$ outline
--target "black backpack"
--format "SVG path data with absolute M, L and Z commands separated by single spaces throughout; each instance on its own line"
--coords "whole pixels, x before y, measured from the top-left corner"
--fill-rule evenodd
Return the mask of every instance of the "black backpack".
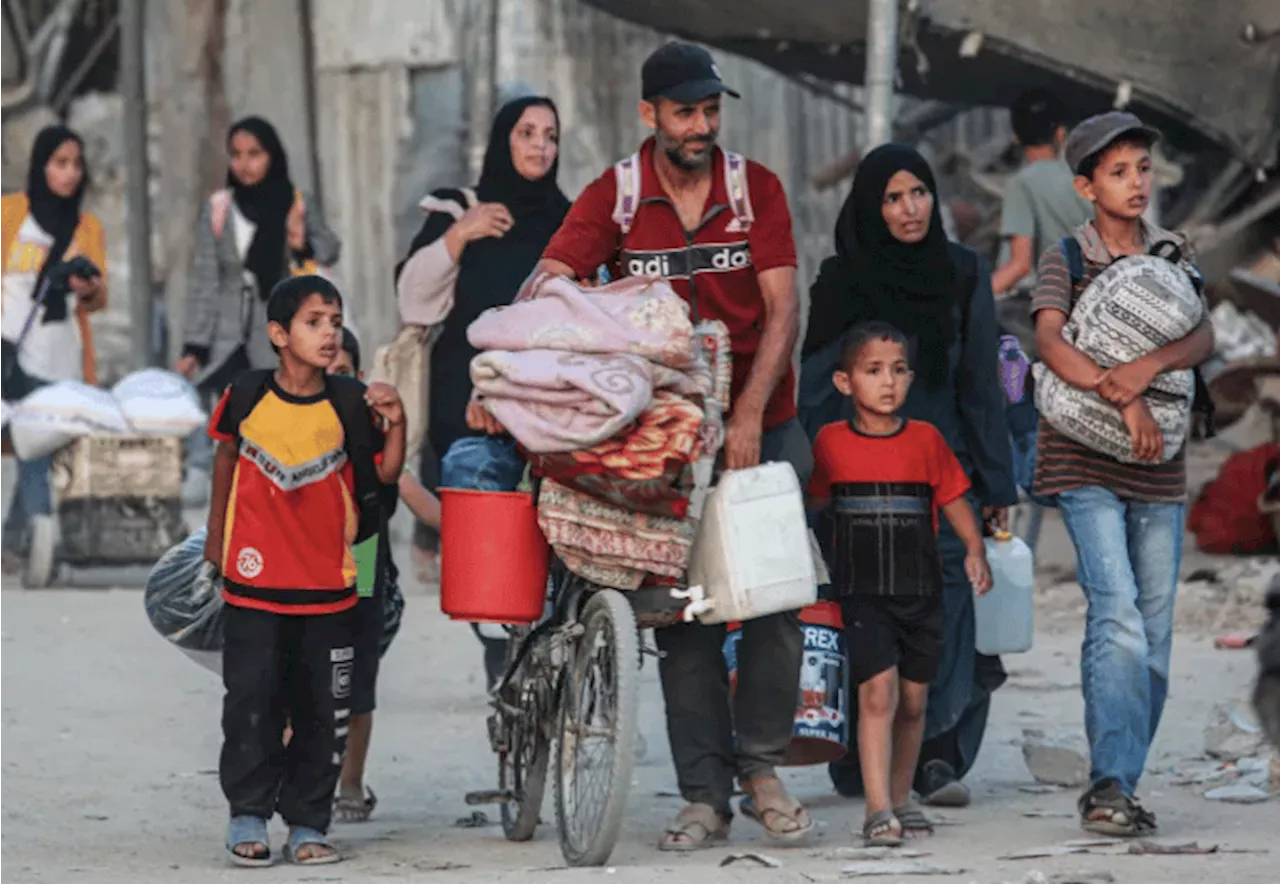
M 325 375 L 325 392 L 336 412 L 343 430 L 345 451 L 352 466 L 356 500 L 359 516 L 356 542 L 360 543 L 376 534 L 384 534 L 395 502 L 395 486 L 384 486 L 379 477 L 374 457 L 378 449 L 375 443 L 375 431 L 364 396 L 366 388 L 362 382 L 350 377 Z M 238 428 L 265 394 L 274 369 L 244 371 L 230 384 L 225 413 L 229 421 Z M 379 571 L 384 549 L 388 544 L 379 542 Z
M 1200 368 L 1193 368 L 1195 389 L 1191 413 L 1200 419 L 1204 438 L 1212 438 L 1216 433 L 1214 422 L 1215 406 Z M 1150 253 L 1184 267 L 1197 293 L 1204 296 L 1204 278 L 1194 265 L 1182 261 L 1181 250 L 1173 243 L 1163 242 L 1154 246 Z M 1066 261 L 1073 287 L 1079 284 L 1085 273 L 1082 246 L 1073 234 L 1060 239 L 1060 248 Z

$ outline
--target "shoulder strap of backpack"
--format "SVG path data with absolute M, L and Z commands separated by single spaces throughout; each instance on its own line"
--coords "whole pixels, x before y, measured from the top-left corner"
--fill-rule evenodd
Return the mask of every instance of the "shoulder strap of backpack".
M 374 458 L 376 451 L 373 424 L 364 398 L 366 386 L 353 378 L 326 375 L 326 391 L 343 428 L 345 449 L 352 466 L 356 500 L 359 511 L 359 526 L 357 530 L 357 542 L 362 541 L 381 531 L 385 524 L 386 515 L 381 503 L 382 484 L 379 478 Z
M 463 196 L 465 201 L 465 208 L 469 209 L 477 204 L 478 198 L 475 189 L 468 187 L 463 187 L 459 189 Z
M 725 184 L 730 207 L 734 215 L 734 221 L 731 226 L 732 231 L 746 233 L 750 228 L 754 220 L 754 215 L 750 197 L 747 170 L 747 161 L 741 154 L 724 150 L 724 166 Z
M 1083 251 L 1079 242 L 1073 234 L 1060 239 L 1060 248 L 1067 263 L 1069 275 L 1073 285 L 1078 283 L 1084 278 L 1084 266 Z
M 624 236 L 629 233 L 639 203 L 641 188 L 640 170 L 641 166 L 639 154 L 635 153 L 629 157 L 616 163 L 614 167 L 616 186 L 615 204 L 612 219 L 619 227 Z
M 269 369 L 244 371 L 236 376 L 229 386 L 227 402 L 224 413 L 231 424 L 238 429 L 241 423 L 246 419 L 266 393 L 268 384 L 273 372 Z
M 225 188 L 215 192 L 210 199 L 211 213 L 210 217 L 211 227 L 215 239 L 220 239 L 226 226 L 230 211 L 232 199 L 231 191 Z

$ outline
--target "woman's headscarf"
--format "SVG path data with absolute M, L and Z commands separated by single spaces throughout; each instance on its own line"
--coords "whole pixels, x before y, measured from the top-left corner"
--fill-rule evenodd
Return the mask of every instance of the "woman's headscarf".
M 256 138 L 270 158 L 269 167 L 263 179 L 255 185 L 244 185 L 228 168 L 227 181 L 237 208 L 257 228 L 245 257 L 245 266 L 257 279 L 259 296 L 265 301 L 274 286 L 284 274 L 286 265 L 287 219 L 295 198 L 295 189 L 289 174 L 288 158 L 274 126 L 261 117 L 247 117 L 235 123 L 228 132 L 227 143 L 229 149 L 231 140 L 238 132 L 247 132 Z
M 510 210 L 514 223 L 504 236 L 470 242 L 462 253 L 455 289 L 455 302 L 432 353 L 431 431 L 433 439 L 446 441 L 468 434 L 463 415 L 471 389 L 468 366 L 476 351 L 466 339 L 466 328 L 485 310 L 511 303 L 565 217 L 571 204 L 557 185 L 558 159 L 541 179 L 529 181 L 514 168 L 510 149 L 511 134 L 528 107 L 548 107 L 559 121 L 555 104 L 546 97 L 526 97 L 505 103 L 494 119 L 476 195 L 481 202 L 499 202 Z M 409 249 L 410 256 L 442 237 L 456 220 L 447 212 L 435 212 L 428 216 Z M 436 196 L 461 200 L 456 191 L 439 191 Z
M 479 202 L 495 202 L 504 204 L 512 214 L 514 225 L 500 241 L 506 243 L 519 242 L 536 244 L 540 253 L 562 222 L 571 204 L 557 184 L 559 154 L 543 178 L 531 182 L 517 171 L 512 160 L 510 144 L 511 135 L 526 109 L 537 106 L 549 108 L 559 123 L 558 109 L 550 97 L 533 96 L 511 100 L 501 107 L 493 122 L 480 177 L 475 189 Z M 432 213 L 411 243 L 409 255 L 439 239 L 453 223 L 454 218 L 446 213 Z M 476 253 L 485 251 L 483 241 L 470 244 L 463 257 L 464 265 L 472 262 Z
M 51 269 L 61 262 L 72 241 L 80 220 L 80 212 L 88 177 L 86 168 L 75 193 L 70 197 L 57 196 L 48 186 L 46 167 L 55 152 L 69 140 L 81 146 L 83 165 L 83 141 L 74 131 L 60 124 L 44 128 L 39 132 L 34 142 L 31 154 L 26 191 L 31 215 L 41 228 L 53 238 L 53 242 L 40 269 L 32 294 L 33 300 L 39 297 Z M 62 321 L 67 318 L 66 297 L 55 294 L 45 299 L 44 323 Z
M 909 337 L 916 338 L 916 369 L 927 386 L 935 389 L 947 380 L 948 351 L 957 334 L 954 309 L 957 302 L 956 273 L 948 251 L 935 179 L 927 162 L 913 147 L 890 143 L 872 150 L 860 163 L 849 195 L 835 226 L 835 255 L 825 260 L 811 289 L 811 310 L 804 356 L 824 347 L 855 323 L 875 319 L 890 322 Z M 922 241 L 912 244 L 902 242 L 892 235 L 881 213 L 885 190 L 892 176 L 905 170 L 919 178 L 935 197 L 928 233 Z

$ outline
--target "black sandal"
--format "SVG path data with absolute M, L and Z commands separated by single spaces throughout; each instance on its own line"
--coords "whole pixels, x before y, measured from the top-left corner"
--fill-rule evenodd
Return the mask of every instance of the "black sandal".
M 894 809 L 893 813 L 901 825 L 904 836 L 911 837 L 928 836 L 934 834 L 934 824 L 918 805 L 913 802 L 908 802 L 907 804 Z
M 1116 781 L 1109 779 L 1092 788 L 1079 799 L 1078 806 L 1082 827 L 1085 831 L 1110 837 L 1136 837 L 1153 835 L 1158 830 L 1155 815 L 1143 807 L 1135 798 L 1125 795 Z

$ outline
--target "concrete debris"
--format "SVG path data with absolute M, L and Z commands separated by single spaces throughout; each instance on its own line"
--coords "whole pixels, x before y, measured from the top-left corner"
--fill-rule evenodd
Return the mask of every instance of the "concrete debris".
M 1017 860 L 1047 858 L 1089 853 L 1096 848 L 1112 847 L 1122 843 L 1119 839 L 1080 839 L 1066 842 L 1060 845 L 1055 845 L 1031 848 L 1000 856 L 1000 860 Z
M 846 877 L 915 876 L 949 876 L 962 874 L 969 870 L 962 868 L 943 867 L 921 862 L 908 860 L 904 861 L 876 862 L 864 862 L 856 863 L 843 867 L 841 873 Z
M 1033 870 L 1026 875 L 1020 884 L 1114 884 L 1115 878 L 1112 873 L 1104 871 L 1090 872 L 1070 872 L 1047 875 L 1039 870 Z
M 1042 784 L 1035 784 L 1033 785 L 1023 785 L 1018 787 L 1018 791 L 1028 794 L 1039 795 L 1056 794 L 1061 791 L 1061 787 Z
M 837 847 L 830 850 L 815 852 L 812 857 L 832 861 L 877 861 L 889 859 L 916 859 L 930 856 L 928 852 L 913 849 L 885 847 Z
M 1089 777 L 1089 765 L 1087 749 L 1079 735 L 1065 734 L 1049 736 L 1039 729 L 1024 729 L 1022 750 L 1025 763 L 1033 776 L 1040 783 L 1069 787 L 1077 787 L 1087 784 Z
M 1227 761 L 1232 761 L 1261 754 L 1265 745 L 1265 737 L 1254 713 L 1245 703 L 1216 705 L 1204 733 L 1205 751 L 1210 757 Z
M 1255 786 L 1242 783 L 1238 783 L 1212 789 L 1205 793 L 1204 797 L 1208 800 L 1240 804 L 1252 804 L 1266 802 L 1269 798 L 1268 792 Z
M 1195 842 L 1179 844 L 1165 844 L 1144 840 L 1140 840 L 1130 845 L 1127 852 L 1131 855 L 1207 855 L 1219 852 L 1219 846 L 1215 844 L 1202 846 Z
M 1047 858 L 1088 853 L 1090 849 L 1083 847 L 1076 847 L 1065 845 L 1054 845 L 1027 849 L 999 856 L 999 860 L 1019 860 Z
M 724 867 L 738 863 L 745 863 L 772 869 L 781 869 L 783 864 L 775 858 L 760 853 L 734 853 L 725 857 L 720 863 L 720 867 Z
M 1040 819 L 1069 819 L 1074 818 L 1075 814 L 1067 812 L 1062 812 L 1038 810 L 1031 810 L 1023 813 L 1022 815 L 1027 818 Z

